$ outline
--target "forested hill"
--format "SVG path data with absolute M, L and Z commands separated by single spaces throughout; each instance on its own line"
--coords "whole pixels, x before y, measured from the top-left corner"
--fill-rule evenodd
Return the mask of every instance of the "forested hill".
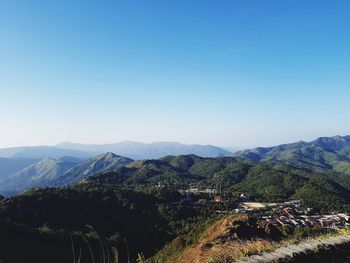
M 176 190 L 192 187 L 201 188 L 214 188 L 236 197 L 243 193 L 251 200 L 274 202 L 297 198 L 303 199 L 307 205 L 329 211 L 330 209 L 346 210 L 350 201 L 350 176 L 345 173 L 339 172 L 335 168 L 316 165 L 304 162 L 282 161 L 260 162 L 255 162 L 239 157 L 226 157 L 206 158 L 193 155 L 167 156 L 159 159 L 134 161 L 130 159 L 110 153 L 106 153 L 79 163 L 72 167 L 74 163 L 66 163 L 72 159 L 49 160 L 43 161 L 30 167 L 11 177 L 2 184 L 0 188 L 5 192 L 10 190 L 19 192 L 31 187 L 70 186 L 74 184 L 111 185 L 139 191 L 153 189 L 157 187 L 169 187 Z M 333 155 L 337 148 L 343 155 L 348 156 L 345 149 L 340 142 L 337 147 L 333 144 Z M 326 148 L 326 139 L 319 139 L 318 144 Z M 308 151 L 316 151 L 320 146 L 310 146 Z M 297 146 L 282 146 L 291 149 Z M 241 156 L 245 157 L 249 155 L 242 152 Z M 343 164 L 348 164 L 343 157 Z M 337 138 L 341 142 L 346 139 Z M 327 152 L 331 152 L 329 145 Z M 320 160 L 315 157 L 314 162 Z
M 84 258 L 89 257 L 86 240 L 98 248 L 99 234 L 108 247 L 118 246 L 121 259 L 126 262 L 128 249 L 133 263 L 142 251 L 147 258 L 153 255 L 166 244 L 178 236 L 194 231 L 189 239 L 174 241 L 176 246 L 190 246 L 192 238 L 196 236 L 197 227 L 215 215 L 214 210 L 223 209 L 222 205 L 232 208 L 237 207 L 240 194 L 244 193 L 248 200 L 272 202 L 294 199 L 303 199 L 303 207 L 312 207 L 321 212 L 345 211 L 350 212 L 350 176 L 339 173 L 324 173 L 282 164 L 264 163 L 257 163 L 237 157 L 204 158 L 193 155 L 184 155 L 180 156 L 169 156 L 154 160 L 127 160 L 127 164 L 121 167 L 116 167 L 111 171 L 101 172 L 82 179 L 75 185 L 59 188 L 33 189 L 17 196 L 0 200 L 0 250 L 4 262 L 11 261 L 5 259 L 17 259 L 13 262 L 23 262 L 27 259 L 36 258 L 35 262 L 67 262 L 71 260 L 72 249 L 68 238 L 72 232 L 75 246 L 83 249 Z M 202 205 L 197 202 L 202 197 L 192 195 L 190 203 L 187 202 L 187 197 L 180 194 L 178 189 L 185 189 L 195 187 L 200 189 L 213 188 L 220 190 L 227 202 L 218 204 L 211 202 L 209 197 L 207 205 Z M 89 168 L 101 168 L 99 160 L 108 159 L 110 163 L 118 164 L 118 157 L 108 153 L 85 166 Z M 24 253 L 17 253 L 20 249 Z M 95 250 L 97 258 L 99 252 Z M 100 262 L 98 257 L 95 262 Z M 96 232 L 89 226 L 93 226 Z
M 262 163 L 255 163 L 239 158 L 230 157 L 212 158 L 203 158 L 192 155 L 184 156 L 169 156 L 159 160 L 151 160 L 135 161 L 115 171 L 100 173 L 82 180 L 79 184 L 110 185 L 131 189 L 142 190 L 153 189 L 159 186 L 177 189 L 192 187 L 203 188 L 215 188 L 236 197 L 243 193 L 251 200 L 272 202 L 293 199 L 303 199 L 306 205 L 318 208 L 324 211 L 337 210 L 348 210 L 350 201 L 350 177 L 346 175 L 315 172 L 286 165 Z
M 236 155 L 250 160 L 272 162 L 281 162 L 285 164 L 290 164 L 297 167 L 312 169 L 318 171 L 335 171 L 349 175 L 350 175 L 350 136 L 336 136 L 332 137 L 322 137 L 310 142 L 300 142 L 280 145 L 278 146 L 265 148 L 261 147 L 236 153 Z
M 116 155 L 112 153 L 105 153 L 86 160 L 83 160 L 72 157 L 63 157 L 59 159 L 45 159 L 31 165 L 11 175 L 0 181 L 0 193 L 7 195 L 13 195 L 22 192 L 31 188 L 43 187 L 64 186 L 74 184 L 82 179 L 98 172 L 105 171 L 115 170 L 133 161 L 128 158 Z
M 77 253 L 81 250 L 83 262 L 111 262 L 101 255 L 100 236 L 106 248 L 103 253 L 107 254 L 111 247 L 117 247 L 120 260 L 126 263 L 129 255 L 131 262 L 136 262 L 137 254 L 141 253 L 148 257 L 152 255 L 165 244 L 183 232 L 193 228 L 212 214 L 206 207 L 194 206 L 170 205 L 170 203 L 181 199 L 181 194 L 165 189 L 148 193 L 132 191 L 108 186 L 85 185 L 72 188 L 52 188 L 31 190 L 21 195 L 0 201 L 0 258 L 5 262 L 31 262 L 46 263 L 77 262 L 72 260 L 72 244 L 76 247 Z M 94 261 L 93 261 L 88 246 L 92 246 Z M 68 239 L 71 233 L 75 244 Z

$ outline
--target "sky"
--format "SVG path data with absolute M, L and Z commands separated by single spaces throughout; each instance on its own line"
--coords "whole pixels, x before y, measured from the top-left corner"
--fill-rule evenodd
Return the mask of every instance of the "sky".
M 86 143 L 107 143 L 129 140 L 146 142 L 159 141 L 178 141 L 184 143 L 211 144 L 238 149 L 259 146 L 267 146 L 302 140 L 311 140 L 317 137 L 350 134 L 350 0 L 325 0 L 180 0 L 170 1 L 158 0 L 92 1 L 0 0 L 0 147 L 27 145 L 53 145 L 63 141 Z

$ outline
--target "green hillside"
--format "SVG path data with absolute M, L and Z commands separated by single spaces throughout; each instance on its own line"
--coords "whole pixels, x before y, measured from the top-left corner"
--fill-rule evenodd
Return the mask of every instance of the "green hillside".
M 116 155 L 110 152 L 108 153 L 102 154 L 89 159 L 75 166 L 68 170 L 54 182 L 54 185 L 59 186 L 72 184 L 77 182 L 82 179 L 102 171 L 106 171 L 115 170 L 133 161 L 132 159 L 125 157 Z
M 180 200 L 179 194 L 165 189 L 159 192 L 145 193 L 120 189 L 113 187 L 90 185 L 86 185 L 73 188 L 54 188 L 31 190 L 19 196 L 0 201 L 0 258 L 6 262 L 18 262 L 24 259 L 23 254 L 17 252 L 20 247 L 27 243 L 24 251 L 30 251 L 27 257 L 28 262 L 66 262 L 67 258 L 72 258 L 72 250 L 69 238 L 72 234 L 78 251 L 82 250 L 83 262 L 92 262 L 86 239 L 90 243 L 95 255 L 95 262 L 103 262 L 100 257 L 101 249 L 98 240 L 99 236 L 110 253 L 110 248 L 114 247 L 118 248 L 120 262 L 126 262 L 127 257 L 127 251 L 129 251 L 131 262 L 135 262 L 137 255 L 141 252 L 147 257 L 152 255 L 166 243 L 178 235 L 187 231 L 203 220 L 211 216 L 212 212 L 204 207 L 184 206 L 180 204 L 172 205 L 168 203 Z M 5 240 L 11 236 L 11 243 Z M 56 252 L 59 254 L 49 254 Z
M 0 193 L 5 193 L 10 192 L 19 193 L 29 188 L 36 187 L 44 187 L 53 186 L 55 180 L 56 180 L 69 169 L 77 165 L 80 161 L 79 159 L 73 158 L 64 157 L 57 160 L 55 159 L 45 159 L 31 165 L 9 176 L 1 182 L 0 187 Z
M 255 163 L 239 158 L 230 157 L 208 158 L 201 158 L 191 155 L 186 156 L 169 156 L 160 160 L 146 160 L 133 162 L 115 171 L 103 172 L 87 178 L 81 181 L 80 185 L 111 185 L 131 189 L 146 191 L 157 188 L 158 186 L 176 189 L 182 189 L 191 187 L 202 188 L 215 188 L 230 196 L 237 198 L 242 193 L 251 200 L 271 202 L 283 201 L 296 198 L 302 198 L 305 205 L 314 207 L 323 211 L 338 210 L 349 210 L 350 196 L 350 179 L 348 175 L 320 172 L 315 172 L 311 170 L 298 168 L 289 165 L 262 163 Z
M 126 165 L 118 166 L 121 157 L 107 154 L 84 163 L 82 170 L 72 169 L 75 173 L 74 180 L 80 180 L 78 184 L 64 188 L 33 189 L 15 197 L 3 199 L 0 203 L 0 253 L 5 256 L 3 260 L 14 258 L 21 262 L 21 254 L 17 254 L 15 244 L 24 245 L 27 240 L 32 240 L 24 250 L 29 250 L 28 257 L 36 262 L 58 262 L 71 257 L 72 250 L 69 237 L 71 236 L 76 247 L 81 248 L 83 258 L 90 262 L 91 258 L 86 241 L 92 246 L 96 262 L 100 262 L 99 253 L 99 236 L 106 247 L 118 247 L 121 261 L 126 263 L 128 250 L 133 263 L 141 252 L 146 257 L 150 257 L 172 240 L 177 247 L 182 248 L 192 244 L 196 239 L 198 232 L 205 223 L 216 217 L 215 211 L 222 208 L 222 204 L 197 205 L 197 201 L 201 196 L 189 196 L 193 202 L 188 204 L 188 197 L 180 194 L 178 190 L 193 187 L 201 189 L 214 188 L 221 191 L 222 195 L 229 200 L 224 207 L 235 208 L 242 192 L 250 200 L 271 202 L 284 201 L 292 199 L 302 199 L 304 207 L 313 207 L 325 213 L 346 211 L 350 213 L 350 184 L 348 175 L 326 170 L 321 172 L 279 163 L 257 163 L 236 157 L 201 158 L 193 155 L 169 156 L 156 160 L 142 160 L 134 161 L 126 160 Z M 51 261 L 48 253 L 42 253 L 40 248 L 45 248 L 49 251 L 56 251 L 60 256 Z M 5 242 L 9 235 L 16 239 L 15 243 Z M 1 247 L 7 247 L 7 252 L 1 253 Z M 91 176 L 94 171 L 102 171 Z M 175 239 L 180 236 L 185 239 Z
M 116 155 L 112 153 L 105 153 L 86 160 L 84 161 L 80 159 L 72 157 L 63 157 L 59 159 L 46 159 L 38 161 L 3 179 L 0 184 L 0 193 L 8 196 L 20 193 L 31 188 L 61 186 L 73 184 L 81 180 L 82 179 L 102 171 L 108 171 L 115 170 L 133 161 L 128 158 Z
M 265 148 L 257 148 L 236 153 L 236 155 L 248 159 L 255 161 L 274 162 L 280 162 L 302 168 L 312 169 L 316 171 L 334 171 L 350 175 L 350 136 L 336 136 L 334 137 L 325 137 L 319 138 L 311 142 L 301 142 Z

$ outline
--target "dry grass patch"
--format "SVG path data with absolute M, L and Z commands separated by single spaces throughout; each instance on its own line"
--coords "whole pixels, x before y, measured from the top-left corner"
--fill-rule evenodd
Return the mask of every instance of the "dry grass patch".
M 228 242 L 224 244 L 219 244 L 213 247 L 207 251 L 207 261 L 205 262 L 212 263 L 230 263 L 238 260 L 246 256 L 247 256 L 273 251 L 284 244 L 281 243 L 273 242 L 266 240 L 252 240 L 250 241 L 234 241 Z
M 226 237 L 230 235 L 229 231 L 237 222 L 238 221 L 244 221 L 248 220 L 248 216 L 244 215 L 232 215 L 220 220 L 207 230 L 205 234 L 200 238 L 199 242 L 202 243 L 210 243 L 222 238 Z

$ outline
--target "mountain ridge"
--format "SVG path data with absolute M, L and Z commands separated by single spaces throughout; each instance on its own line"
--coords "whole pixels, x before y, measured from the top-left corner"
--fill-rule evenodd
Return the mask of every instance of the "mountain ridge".
M 132 162 L 133 160 L 129 158 L 122 156 L 117 155 L 111 152 L 106 152 L 108 153 L 98 155 L 94 157 L 88 159 L 80 163 L 66 171 L 63 175 L 58 178 L 54 184 L 58 186 L 67 185 L 72 184 L 87 177 L 102 171 L 108 172 L 107 171 L 115 170 Z
M 334 171 L 350 175 L 350 136 L 341 136 L 337 135 L 332 137 L 321 137 L 309 142 L 300 141 L 295 143 L 285 144 L 269 147 L 259 147 L 242 151 L 236 152 L 234 156 L 239 156 L 257 162 L 280 162 L 291 165 L 310 169 L 330 171 Z
M 84 179 L 77 185 L 109 186 L 130 189 L 154 189 L 160 187 L 177 189 L 198 188 L 212 188 L 237 197 L 243 193 L 250 200 L 268 202 L 280 202 L 293 199 L 302 199 L 308 206 L 329 211 L 337 206 L 341 210 L 347 210 L 350 206 L 350 176 L 343 176 L 342 180 L 330 174 L 325 174 L 304 169 L 285 165 L 268 163 L 255 163 L 245 159 L 234 157 L 199 158 L 194 162 L 194 156 L 188 155 L 184 156 L 168 157 L 162 160 L 139 160 L 131 163 L 114 171 L 97 173 Z
M 20 192 L 33 187 L 45 187 L 54 186 L 53 181 L 57 178 L 61 176 L 65 171 L 76 165 L 79 161 L 78 159 L 65 157 L 67 158 L 57 159 L 50 158 L 41 160 L 36 163 L 32 164 L 18 172 L 8 177 L 1 182 L 0 192 L 4 193 L 11 192 Z
M 188 144 L 182 144 L 178 142 L 164 142 L 144 143 L 132 141 L 123 141 L 118 143 L 104 144 L 83 144 L 67 142 L 63 142 L 53 146 L 29 146 L 6 148 L 0 149 L 0 157 L 12 158 L 17 157 L 23 158 L 26 157 L 30 157 L 39 159 L 54 158 L 59 158 L 65 156 L 72 156 L 82 158 L 90 158 L 99 154 L 110 152 L 133 159 L 157 159 L 169 155 L 173 155 L 194 154 L 205 157 L 211 157 L 232 155 L 233 153 L 217 146 L 210 145 Z
M 133 161 L 132 159 L 116 155 L 113 153 L 109 152 L 84 160 L 79 159 L 72 157 L 63 157 L 58 159 L 50 158 L 44 159 L 32 164 L 18 172 L 13 174 L 5 179 L 1 181 L 0 192 L 6 195 L 10 195 L 17 194 L 30 188 L 41 187 L 54 187 L 72 184 L 75 182 L 93 174 L 103 171 L 108 171 L 117 169 Z
M 233 153 L 217 146 L 212 145 L 186 144 L 182 144 L 178 142 L 160 142 L 144 143 L 133 141 L 122 141 L 118 143 L 106 144 L 99 145 L 95 144 L 87 145 L 68 142 L 61 143 L 55 146 L 58 147 L 63 147 L 68 149 L 92 152 L 98 153 L 99 152 L 107 152 L 111 151 L 119 155 L 125 156 L 134 159 L 157 159 L 169 155 L 180 155 L 193 154 L 204 157 L 214 157 L 221 156 L 232 155 Z
M 277 167 L 283 167 L 282 170 L 289 166 L 325 174 L 324 179 L 330 179 L 348 187 L 350 183 L 346 175 L 350 175 L 350 136 L 335 136 L 333 137 L 321 137 L 310 142 L 299 141 L 299 142 L 271 147 L 259 147 L 254 149 L 237 152 L 233 157 L 202 157 L 194 154 L 176 155 L 169 155 L 156 159 L 140 159 L 134 160 L 109 151 L 86 159 L 77 159 L 73 157 L 49 158 L 39 161 L 13 174 L 9 178 L 0 180 L 0 194 L 10 190 L 22 191 L 32 187 L 65 186 L 74 184 L 96 174 L 116 171 L 122 167 L 126 168 L 117 172 L 117 182 L 122 178 L 126 180 L 126 176 L 133 175 L 135 182 L 139 181 L 141 185 L 145 183 L 150 184 L 156 184 L 163 179 L 170 183 L 179 180 L 179 188 L 182 183 L 195 181 L 199 178 L 206 179 L 213 177 L 216 184 L 220 183 L 227 186 L 239 182 L 242 171 L 232 167 L 238 162 L 242 162 L 242 169 L 252 161 L 256 163 L 271 163 Z M 247 188 L 250 183 L 245 183 Z M 158 145 L 164 143 L 154 143 Z M 131 143 L 127 140 L 126 144 Z
M 0 157 L 7 158 L 28 158 L 43 159 L 52 158 L 57 159 L 66 156 L 70 156 L 80 158 L 87 158 L 91 156 L 91 154 L 85 152 L 69 149 L 57 148 L 53 146 L 24 146 L 20 147 L 16 147 L 4 148 L 0 149 Z
M 0 181 L 13 174 L 29 166 L 30 165 L 35 163 L 39 161 L 41 159 L 25 158 L 6 158 L 0 157 Z

